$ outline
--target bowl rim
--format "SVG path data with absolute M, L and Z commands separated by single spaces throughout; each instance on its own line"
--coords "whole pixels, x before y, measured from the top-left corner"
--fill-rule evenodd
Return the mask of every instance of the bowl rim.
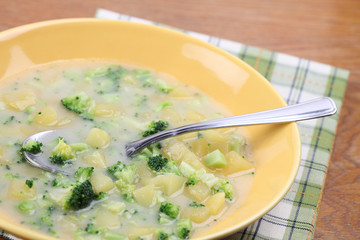
M 3 39 L 6 40 L 25 33 L 42 27 L 73 23 L 114 23 L 127 25 L 140 26 L 180 37 L 180 38 L 187 39 L 215 52 L 228 58 L 232 61 L 239 65 L 247 71 L 251 72 L 271 89 L 277 99 L 283 106 L 287 105 L 285 101 L 267 79 L 247 63 L 226 51 L 218 47 L 189 35 L 185 33 L 159 26 L 127 21 L 106 19 L 86 18 L 64 18 L 58 19 L 48 20 L 26 24 L 1 31 L 0 34 L 0 44 Z M 248 226 L 256 221 L 276 206 L 283 198 L 290 189 L 294 182 L 299 169 L 301 158 L 301 140 L 297 122 L 286 123 L 295 126 L 294 134 L 296 133 L 294 145 L 296 148 L 296 161 L 295 167 L 291 169 L 291 173 L 286 185 L 273 201 L 267 204 L 267 206 L 257 213 L 259 214 L 254 215 L 248 220 L 229 228 L 211 235 L 211 239 L 216 239 L 230 235 Z M 40 239 L 57 239 L 43 233 L 35 231 L 29 228 L 6 221 L 0 217 L 0 224 L 1 228 L 16 236 Z M 8 76 L 2 76 L 0 79 L 10 77 Z

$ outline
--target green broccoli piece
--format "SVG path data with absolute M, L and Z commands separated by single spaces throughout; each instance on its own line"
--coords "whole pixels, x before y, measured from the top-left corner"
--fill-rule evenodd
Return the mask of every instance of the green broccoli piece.
M 189 237 L 189 235 L 192 229 L 192 223 L 190 219 L 182 219 L 177 222 L 176 230 L 177 232 L 177 236 L 182 239 L 188 239 Z
M 89 179 L 93 172 L 94 168 L 92 167 L 87 167 L 85 168 L 79 167 L 77 171 L 75 172 L 74 177 L 76 179 L 81 183 L 81 182 L 85 182 L 84 181 Z
M 161 212 L 159 213 L 163 213 L 165 214 L 173 219 L 174 219 L 178 216 L 180 208 L 179 206 L 171 202 L 166 202 L 166 201 L 161 203 L 159 211 Z
M 47 226 L 52 227 L 53 225 L 53 219 L 49 216 L 42 216 L 41 218 L 40 216 L 40 221 Z
M 168 101 L 165 101 L 157 105 L 154 109 L 157 113 L 158 112 L 165 108 L 169 106 L 170 106 L 174 105 L 172 103 Z
M 125 200 L 125 201 L 129 202 L 133 202 L 134 201 L 133 196 L 133 192 L 136 188 L 136 185 L 126 183 L 123 179 L 120 179 L 115 182 L 116 187 L 120 190 L 120 191 Z
M 157 79 L 155 83 L 156 88 L 160 91 L 167 94 L 168 93 L 172 91 L 174 89 L 170 87 L 165 83 L 165 82 L 159 79 Z
M 119 161 L 116 164 L 111 166 L 107 168 L 108 173 L 109 173 L 114 177 L 117 179 L 121 179 L 125 182 L 123 183 L 129 184 L 133 183 L 136 178 L 136 171 L 137 169 L 135 164 L 124 164 Z
M 85 119 L 93 120 L 94 116 L 94 112 L 95 104 L 83 91 L 79 93 L 72 96 L 64 97 L 66 98 L 61 99 L 62 104 L 68 109 L 75 112 L 79 114 Z
M 197 208 L 200 207 L 205 207 L 205 205 L 200 203 L 198 203 L 195 201 L 194 201 L 188 205 L 191 207 Z
M 102 230 L 103 232 L 105 228 L 96 228 L 94 224 L 93 223 L 89 223 L 89 225 L 88 223 L 85 229 L 86 232 L 90 234 L 98 234 L 102 232 Z
M 33 180 L 26 180 L 25 183 L 29 188 L 32 188 L 33 186 Z
M 157 236 L 157 240 L 168 240 L 169 238 L 169 234 L 167 233 L 162 230 L 160 230 L 159 232 L 158 230 Z
M 103 198 L 107 197 L 107 193 L 101 192 L 96 196 L 96 198 L 94 199 L 98 200 L 105 199 Z
M 35 210 L 35 205 L 32 201 L 28 200 L 24 200 L 24 201 L 20 203 L 17 207 L 22 213 L 29 214 Z
M 146 137 L 153 134 L 166 130 L 169 124 L 168 123 L 168 122 L 161 120 L 157 121 L 151 121 L 148 126 L 148 128 L 147 130 L 143 132 L 142 136 L 145 137 Z
M 52 151 L 50 157 L 49 157 L 51 162 L 55 164 L 62 165 L 64 165 L 68 163 L 68 161 L 76 157 L 70 146 L 65 143 L 63 139 L 59 139 L 59 141 L 58 143 Z
M 155 156 L 151 156 L 148 158 L 147 165 L 148 165 L 150 169 L 154 171 L 154 173 L 159 174 L 173 173 L 180 176 L 181 174 L 177 166 L 176 165 L 175 161 L 170 161 L 166 158 L 163 158 L 161 154 Z
M 221 179 L 219 182 L 214 185 L 211 189 L 213 194 L 220 192 L 224 192 L 225 194 L 225 198 L 229 199 L 230 201 L 233 200 L 233 190 L 232 186 L 229 181 L 228 179 Z
M 84 182 L 80 183 L 77 184 L 72 190 L 70 194 L 66 200 L 64 207 L 67 210 L 77 210 L 82 209 L 88 207 L 93 200 L 97 198 L 97 196 L 94 192 L 92 186 L 92 185 L 89 180 L 85 180 Z
M 19 151 L 22 152 L 26 151 L 32 154 L 37 154 L 41 152 L 42 152 L 41 148 L 43 145 L 42 143 L 34 140 L 30 139 L 21 147 Z
M 185 184 L 186 187 L 192 185 L 194 185 L 201 180 L 198 179 L 194 176 L 190 176 Z

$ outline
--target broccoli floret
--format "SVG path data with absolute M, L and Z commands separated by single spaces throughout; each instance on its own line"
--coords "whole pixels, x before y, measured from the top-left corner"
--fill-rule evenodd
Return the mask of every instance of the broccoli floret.
M 188 239 L 189 237 L 189 235 L 192 229 L 192 223 L 190 219 L 182 219 L 177 222 L 176 230 L 177 232 L 177 236 L 181 238 L 182 239 Z
M 169 238 L 169 234 L 161 230 L 159 232 L 158 230 L 157 237 L 158 235 L 157 239 L 160 240 L 168 240 Z
M 162 202 L 159 209 L 160 213 L 164 213 L 168 216 L 174 219 L 178 216 L 180 208 L 179 206 L 171 202 Z
M 92 185 L 89 180 L 85 180 L 84 182 L 80 183 L 77 184 L 72 190 L 70 195 L 67 199 L 65 203 L 64 208 L 68 210 L 77 210 L 82 209 L 88 207 L 93 200 L 97 198 L 97 196 L 94 192 L 92 186 Z
M 126 183 L 123 179 L 120 179 L 115 182 L 116 187 L 120 190 L 120 191 L 122 195 L 127 202 L 132 202 L 134 201 L 133 196 L 133 192 L 136 188 L 136 185 Z
M 33 154 L 37 154 L 41 152 L 42 152 L 41 148 L 43 145 L 42 143 L 34 140 L 30 139 L 21 147 L 19 151 L 22 152 L 26 151 Z
M 195 185 L 195 184 L 201 180 L 198 179 L 194 176 L 190 176 L 185 184 L 185 186 Z
M 70 146 L 65 143 L 63 139 L 59 139 L 59 141 L 58 143 L 52 151 L 50 157 L 49 157 L 51 162 L 55 164 L 62 165 L 64 165 L 68 163 L 68 161 L 76 157 Z
M 104 199 L 107 195 L 107 193 L 101 192 L 96 196 L 96 198 L 94 199 L 99 200 Z
M 40 216 L 40 221 L 47 226 L 51 226 L 49 227 L 53 226 L 53 219 L 49 216 L 42 216 L 41 218 Z
M 214 194 L 220 192 L 224 192 L 225 194 L 225 198 L 229 199 L 231 201 L 233 198 L 233 190 L 232 186 L 229 181 L 228 179 L 221 179 L 219 182 L 212 187 L 212 193 Z
M 82 92 L 75 95 L 66 97 L 62 99 L 61 100 L 62 103 L 66 108 L 79 114 L 85 119 L 93 120 L 94 116 L 94 111 L 95 105 L 94 101 L 91 100 L 90 97 L 83 92 Z
M 33 180 L 26 180 L 25 183 L 29 188 L 32 188 L 33 186 Z
M 135 164 L 124 164 L 119 161 L 116 164 L 111 166 L 107 168 L 107 170 L 111 175 L 117 179 L 121 179 L 125 182 L 123 183 L 129 184 L 133 183 L 136 178 L 136 169 L 137 169 Z
M 94 227 L 96 226 L 92 223 L 91 223 L 87 224 L 87 225 L 85 229 L 86 232 L 90 234 L 98 234 L 102 232 L 102 230 L 103 232 L 105 228 L 100 228 Z
M 76 179 L 80 182 L 84 182 L 84 181 L 89 179 L 93 172 L 94 168 L 92 167 L 87 167 L 85 168 L 79 167 L 77 171 L 75 172 L 74 177 Z
M 161 120 L 157 121 L 151 121 L 148 126 L 148 128 L 147 130 L 143 132 L 142 136 L 145 137 L 146 137 L 153 134 L 166 130 L 169 124 L 168 123 L 168 122 Z
M 160 174 L 173 173 L 180 176 L 181 174 L 177 166 L 176 165 L 175 161 L 170 161 L 166 158 L 163 158 L 161 154 L 154 156 L 150 156 L 148 159 L 147 164 L 149 167 L 151 169 L 155 172 L 153 173 Z

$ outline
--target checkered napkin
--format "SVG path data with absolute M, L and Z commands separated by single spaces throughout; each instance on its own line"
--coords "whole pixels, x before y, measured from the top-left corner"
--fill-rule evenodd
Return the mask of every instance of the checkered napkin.
M 279 204 L 263 217 L 253 224 L 226 239 L 227 240 L 254 239 L 312 239 L 315 231 L 315 224 L 322 193 L 332 145 L 334 138 L 339 112 L 337 114 L 329 117 L 306 121 L 298 123 L 302 145 L 302 153 L 300 167 L 294 183 L 289 191 Z M 294 104 L 318 97 L 327 96 L 333 99 L 340 110 L 343 98 L 349 73 L 348 71 L 331 66 L 308 60 L 251 46 L 245 45 L 240 43 L 198 33 L 175 29 L 214 45 L 238 57 L 250 65 L 267 78 L 288 104 Z M 115 19 L 162 26 L 166 28 L 170 27 L 142 19 L 120 14 L 99 8 L 96 14 L 97 18 Z
M 294 183 L 286 195 L 277 206 L 273 208 L 270 212 L 253 224 L 231 236 L 227 237 L 226 240 L 261 239 L 277 240 L 284 239 L 308 240 L 313 238 L 317 213 L 321 198 L 332 145 L 334 137 L 338 118 L 338 114 L 329 117 L 306 121 L 298 123 L 302 145 L 302 153 L 300 167 Z M 319 97 L 326 96 L 333 98 L 339 110 L 341 107 L 349 72 L 345 70 L 316 62 L 239 43 L 215 37 L 193 32 L 175 29 L 219 47 L 238 57 L 250 65 L 267 78 L 289 105 Z M 166 28 L 170 27 L 142 19 L 120 14 L 99 8 L 96 14 L 97 18 L 115 19 L 136 22 L 153 25 L 160 25 Z M 1 230 L 0 237 L 12 240 L 19 240 L 19 239 Z

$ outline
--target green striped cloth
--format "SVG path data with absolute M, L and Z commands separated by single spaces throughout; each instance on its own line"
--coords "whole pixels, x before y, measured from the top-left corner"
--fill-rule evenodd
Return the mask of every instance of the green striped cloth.
M 332 145 L 334 138 L 337 122 L 345 90 L 349 72 L 345 70 L 316 62 L 239 43 L 198 33 L 175 29 L 215 45 L 227 51 L 243 60 L 252 66 L 269 80 L 288 104 L 293 104 L 323 96 L 331 97 L 336 103 L 339 110 L 337 114 L 330 117 L 307 121 L 298 123 L 302 144 L 302 153 L 300 167 L 294 183 L 289 191 L 279 204 L 263 217 L 253 224 L 231 236 L 225 240 L 262 239 L 276 240 L 281 239 L 313 239 L 317 214 L 320 202 Z M 115 19 L 163 26 L 169 28 L 168 26 L 102 9 L 99 9 L 96 14 L 97 18 Z M 0 235 L 5 238 L 17 240 L 19 239 L 3 231 Z
M 317 214 L 320 202 L 332 145 L 334 138 L 338 118 L 343 99 L 349 72 L 345 70 L 316 62 L 239 43 L 199 33 L 175 29 L 219 47 L 238 57 L 253 67 L 269 80 L 288 104 L 294 104 L 318 97 L 327 96 L 334 100 L 339 110 L 337 114 L 330 117 L 307 121 L 298 123 L 302 144 L 302 153 L 300 167 L 294 183 L 289 191 L 277 206 L 262 218 L 253 224 L 226 239 L 227 240 L 254 239 L 313 239 Z M 96 14 L 97 18 L 115 19 L 155 25 L 170 28 L 167 26 L 142 19 L 120 14 L 99 8 Z

